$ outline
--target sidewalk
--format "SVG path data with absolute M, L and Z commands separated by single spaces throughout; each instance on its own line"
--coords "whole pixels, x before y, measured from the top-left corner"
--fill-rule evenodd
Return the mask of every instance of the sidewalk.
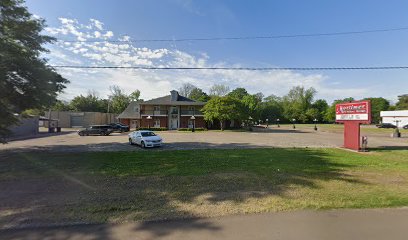
M 385 239 L 389 240 L 400 239 L 407 239 L 408 233 L 408 208 L 400 208 L 398 209 L 343 210 L 319 211 L 304 211 L 260 214 L 204 219 L 195 219 L 175 221 L 139 223 L 129 223 L 114 225 L 107 224 L 99 225 L 84 225 L 61 227 L 53 227 L 30 229 L 20 229 L 0 231 L 0 239 L 104 239 L 232 239 L 236 240 L 243 239 L 283 239 L 287 240 L 294 239 L 310 240 L 325 239 L 335 240 L 340 239 L 367 239 L 374 240 Z

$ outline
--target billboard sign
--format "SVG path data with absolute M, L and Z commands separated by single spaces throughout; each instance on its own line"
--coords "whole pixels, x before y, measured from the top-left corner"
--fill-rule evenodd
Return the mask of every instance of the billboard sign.
M 370 123 L 371 121 L 371 110 L 370 101 L 360 101 L 356 102 L 352 102 L 342 103 L 336 105 L 336 122 L 351 121 L 357 121 L 363 123 Z

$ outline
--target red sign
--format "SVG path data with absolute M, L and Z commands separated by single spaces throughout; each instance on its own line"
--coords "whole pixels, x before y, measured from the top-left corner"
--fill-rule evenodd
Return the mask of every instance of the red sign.
M 336 122 L 344 122 L 344 147 L 358 151 L 360 150 L 360 124 L 366 123 L 367 124 L 371 123 L 371 108 L 370 101 L 360 101 L 356 102 L 350 102 L 338 104 L 336 106 Z
M 362 123 L 370 123 L 371 113 L 370 102 L 368 101 L 360 101 L 358 102 L 353 102 L 337 104 L 336 107 L 336 121 L 359 121 Z

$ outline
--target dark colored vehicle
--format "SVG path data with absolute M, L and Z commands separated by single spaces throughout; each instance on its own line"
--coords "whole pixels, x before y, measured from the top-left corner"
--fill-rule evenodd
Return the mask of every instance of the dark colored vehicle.
M 93 125 L 83 130 L 79 130 L 78 133 L 80 136 L 97 135 L 106 136 L 113 132 L 111 125 Z
M 401 128 L 405 129 L 408 129 L 408 123 L 407 125 L 405 125 Z
M 378 128 L 394 128 L 392 129 L 398 128 L 396 126 L 390 123 L 383 123 L 376 125 Z
M 130 127 L 126 125 L 119 123 L 113 123 L 109 124 L 114 132 L 126 132 L 130 131 Z

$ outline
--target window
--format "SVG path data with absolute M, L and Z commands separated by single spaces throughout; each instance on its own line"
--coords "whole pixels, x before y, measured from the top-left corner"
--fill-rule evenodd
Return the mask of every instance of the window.
M 154 111 L 160 111 L 160 106 L 154 106 Z
M 139 112 L 139 108 L 136 106 L 134 106 L 134 112 Z
M 154 122 L 154 127 L 160 127 L 160 119 L 155 119 Z
M 190 111 L 194 111 L 194 109 L 195 111 L 194 106 L 189 106 L 188 109 Z
M 193 120 L 189 119 L 188 122 L 188 128 L 193 128 L 193 124 L 194 124 Z

